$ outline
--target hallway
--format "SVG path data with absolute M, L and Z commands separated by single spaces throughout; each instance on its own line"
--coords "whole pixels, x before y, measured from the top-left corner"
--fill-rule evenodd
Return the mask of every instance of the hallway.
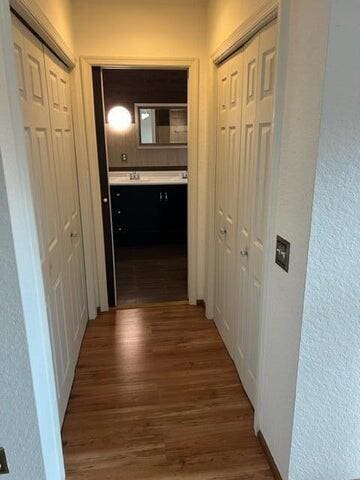
M 138 480 L 212 480 L 273 479 L 272 474 L 253 430 L 253 411 L 240 383 L 234 366 L 213 323 L 205 319 L 202 307 L 183 305 L 113 311 L 102 315 L 88 326 L 82 346 L 70 400 L 63 427 L 63 441 L 68 480 L 94 479 L 115 480 L 125 479 Z

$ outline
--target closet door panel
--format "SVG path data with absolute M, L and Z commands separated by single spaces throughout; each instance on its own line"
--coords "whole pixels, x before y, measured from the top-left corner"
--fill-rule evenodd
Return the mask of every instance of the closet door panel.
M 216 271 L 215 294 L 215 318 L 218 328 L 224 339 L 228 338 L 230 328 L 225 315 L 225 294 L 226 290 L 225 281 L 225 257 L 224 253 L 225 249 L 225 240 L 223 230 L 225 222 L 225 194 L 227 146 L 227 124 L 228 120 L 227 115 L 229 91 L 228 82 L 228 64 L 223 64 L 218 71 L 218 107 L 217 130 L 217 151 L 216 174 L 216 205 L 215 209 L 216 249 L 215 255 L 216 257 L 215 265 Z
M 53 140 L 55 148 L 56 189 L 60 211 L 62 240 L 64 247 L 64 263 L 66 267 L 66 275 L 68 290 L 67 294 L 69 301 L 68 307 L 69 331 L 69 341 L 71 348 L 73 364 L 74 369 L 78 355 L 82 336 L 87 320 L 85 284 L 84 276 L 83 249 L 81 235 L 81 222 L 79 205 L 77 175 L 71 112 L 69 74 L 66 68 L 49 50 L 45 48 L 45 59 L 47 83 L 49 96 L 50 116 Z
M 217 242 L 215 311 L 216 315 L 215 319 L 228 350 L 232 354 L 234 346 L 234 331 L 235 325 L 234 321 L 235 305 L 234 299 L 236 294 L 234 282 L 235 274 L 236 234 L 238 201 L 237 194 L 238 190 L 237 185 L 241 132 L 242 76 L 242 52 L 240 51 L 218 69 L 218 119 L 217 144 L 218 142 L 216 173 L 216 236 Z
M 44 57 L 42 44 L 14 17 L 13 22 L 13 29 L 15 56 L 17 63 L 19 93 L 22 101 L 23 119 L 28 156 L 30 163 L 30 172 L 36 219 L 38 230 L 43 275 L 47 296 L 48 313 L 59 408 L 60 413 L 62 403 L 72 379 L 70 349 L 68 337 L 66 285 L 63 273 L 62 257 L 63 259 L 59 212 L 56 191 L 56 178 L 49 116 Z
M 229 84 L 227 123 L 227 131 L 226 182 L 224 190 L 225 196 L 225 220 L 224 227 L 226 232 L 224 236 L 225 248 L 224 252 L 225 260 L 225 303 L 226 307 L 224 311 L 226 320 L 230 331 L 229 336 L 228 347 L 230 354 L 234 357 L 235 342 L 236 334 L 236 323 L 235 318 L 237 293 L 236 288 L 236 260 L 238 201 L 239 162 L 241 139 L 242 103 L 243 81 L 243 54 L 241 50 L 233 57 L 228 60 Z
M 236 345 L 234 359 L 244 387 L 249 396 L 249 391 L 247 379 L 247 367 L 248 353 L 251 348 L 249 344 L 249 288 L 249 272 L 250 254 L 249 250 L 251 231 L 251 172 L 255 149 L 256 125 L 257 88 L 258 54 L 259 40 L 256 36 L 245 45 L 243 57 L 243 77 L 242 114 L 240 162 L 238 180 L 239 202 L 237 240 L 237 268 L 236 283 L 237 287 L 236 304 Z
M 275 77 L 277 28 L 276 21 L 261 30 L 258 36 L 259 44 L 257 82 L 257 100 L 255 134 L 256 138 L 253 160 L 251 164 L 250 180 L 251 184 L 251 228 L 249 257 L 250 261 L 249 276 L 249 303 L 248 328 L 247 381 L 246 381 L 248 393 L 253 402 L 255 401 L 257 378 L 260 310 L 263 284 L 263 270 L 265 243 L 265 235 L 268 191 L 269 166 L 271 150 L 273 122 L 273 109 Z

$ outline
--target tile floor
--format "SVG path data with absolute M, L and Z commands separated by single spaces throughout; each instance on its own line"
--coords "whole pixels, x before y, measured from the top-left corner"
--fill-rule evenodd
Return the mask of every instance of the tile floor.
M 186 245 L 152 245 L 146 246 L 118 247 L 115 252 L 117 288 L 117 300 L 118 306 L 174 301 L 187 299 L 187 258 Z

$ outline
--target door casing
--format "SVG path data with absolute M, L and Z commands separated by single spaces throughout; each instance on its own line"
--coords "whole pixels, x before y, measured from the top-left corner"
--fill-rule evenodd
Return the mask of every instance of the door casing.
M 197 288 L 197 241 L 198 219 L 198 128 L 199 96 L 199 60 L 195 58 L 175 58 L 163 59 L 159 58 L 143 59 L 136 59 L 124 57 L 81 57 L 80 62 L 87 142 L 93 206 L 94 228 L 96 247 L 97 276 L 98 282 L 100 306 L 101 311 L 105 311 L 109 308 L 108 303 L 105 256 L 103 229 L 102 210 L 97 151 L 94 105 L 92 100 L 93 96 L 92 67 L 96 66 L 106 68 L 134 68 L 185 69 L 189 71 L 188 88 L 189 133 L 188 142 L 188 289 L 189 303 L 195 305 L 198 299 Z

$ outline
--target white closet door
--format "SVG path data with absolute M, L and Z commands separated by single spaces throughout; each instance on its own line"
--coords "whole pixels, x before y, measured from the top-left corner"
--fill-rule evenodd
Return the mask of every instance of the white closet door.
M 66 68 L 49 50 L 45 48 L 45 62 L 53 145 L 60 221 L 60 227 L 62 238 L 66 279 L 68 303 L 68 311 L 70 343 L 72 348 L 72 358 L 76 361 L 78 355 L 83 332 L 87 321 L 85 280 L 81 223 L 79 204 L 77 175 L 74 145 L 70 93 L 70 81 L 69 74 Z
M 255 403 L 257 379 L 259 338 L 259 326 L 260 312 L 263 284 L 263 271 L 266 218 L 269 181 L 269 165 L 272 141 L 273 121 L 273 109 L 275 78 L 277 30 L 276 23 L 272 23 L 260 32 L 259 39 L 258 95 L 256 125 L 256 139 L 254 155 L 251 171 L 251 185 L 252 219 L 249 249 L 249 301 L 247 339 L 248 350 L 247 355 L 247 388 L 250 399 Z
M 13 32 L 19 91 L 22 105 L 24 129 L 29 161 L 33 195 L 40 243 L 42 270 L 47 296 L 47 305 L 58 400 L 59 416 L 62 421 L 66 408 L 72 383 L 78 350 L 87 317 L 85 298 L 84 277 L 81 240 L 79 235 L 71 237 L 71 233 L 80 234 L 80 218 L 78 204 L 74 149 L 72 135 L 69 88 L 66 75 L 62 79 L 63 85 L 58 74 L 58 102 L 63 114 L 53 121 L 55 127 L 51 128 L 48 87 L 50 58 L 45 63 L 44 46 L 13 16 Z M 51 103 L 53 108 L 54 97 L 51 90 Z
M 235 355 L 235 361 L 244 387 L 251 401 L 255 403 L 257 381 L 259 328 L 260 309 L 263 281 L 263 265 L 266 203 L 268 196 L 269 161 L 272 137 L 273 103 L 275 72 L 277 27 L 275 22 L 266 27 L 247 44 L 244 51 L 244 80 L 242 141 L 239 183 L 240 200 L 238 240 L 238 278 L 237 333 Z
M 56 178 L 51 136 L 43 45 L 24 27 L 15 19 L 14 28 L 15 52 L 18 71 L 18 81 L 23 110 L 23 118 L 28 154 L 30 161 L 32 188 L 40 240 L 43 277 L 47 292 L 47 302 L 56 378 L 59 407 L 61 413 L 63 392 L 68 392 L 72 383 L 71 354 L 71 346 L 69 342 L 65 275 L 63 269 L 63 252 L 56 191 Z
M 257 35 L 246 44 L 244 51 L 244 65 L 243 76 L 244 80 L 243 97 L 243 107 L 242 136 L 238 185 L 239 191 L 239 210 L 237 244 L 237 291 L 236 310 L 236 322 L 237 326 L 236 345 L 234 359 L 242 381 L 245 387 L 247 352 L 249 350 L 247 334 L 247 323 L 249 303 L 249 240 L 251 233 L 251 166 L 254 156 L 255 140 L 256 118 L 257 93 L 258 53 L 259 39 Z
M 242 81 L 243 60 L 241 51 L 219 68 L 218 77 L 218 116 L 217 137 L 218 143 L 216 173 L 217 182 L 216 187 L 216 280 L 215 303 L 215 321 L 228 349 L 232 353 L 234 342 L 234 305 L 233 298 L 236 292 L 234 283 L 235 267 L 236 226 L 237 214 L 237 186 L 241 125 Z

